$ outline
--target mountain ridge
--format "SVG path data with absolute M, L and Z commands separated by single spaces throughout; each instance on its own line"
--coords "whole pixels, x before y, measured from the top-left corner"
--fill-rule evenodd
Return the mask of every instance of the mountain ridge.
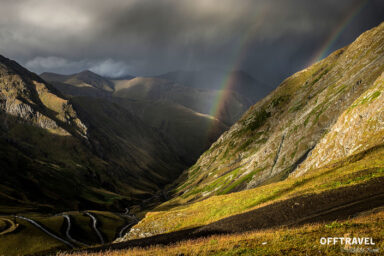
M 324 59 L 297 73 L 284 80 L 272 93 L 254 105 L 199 158 L 195 165 L 185 171 L 169 190 L 171 199 L 147 212 L 143 219 L 122 239 L 116 242 L 138 243 L 149 240 L 156 243 L 157 239 L 172 239 L 178 232 L 193 236 L 196 229 L 206 236 L 222 232 L 230 233 L 234 230 L 244 233 L 248 224 L 258 230 L 274 227 L 276 220 L 283 221 L 280 225 L 290 225 L 294 223 L 306 223 L 310 218 L 314 221 L 337 221 L 340 217 L 352 218 L 361 212 L 383 205 L 382 185 L 384 170 L 383 154 L 384 150 L 383 130 L 384 50 L 384 23 L 362 34 L 352 44 L 334 52 Z M 313 212 L 314 216 L 305 217 L 307 213 L 322 204 L 323 208 Z M 292 211 L 299 211 L 293 215 L 293 220 L 287 222 Z M 278 228 L 278 233 L 288 227 L 284 226 Z M 334 196 L 321 196 L 335 193 L 340 195 Z M 123 249 L 125 243 L 115 245 Z M 369 189 L 371 184 L 375 184 L 376 188 Z M 278 204 L 286 207 L 277 209 Z
M 88 99 L 86 105 L 74 98 L 68 99 L 52 86 L 35 74 L 30 72 L 15 62 L 0 56 L 0 161 L 2 168 L 0 185 L 4 191 L 0 199 L 4 204 L 0 207 L 0 211 L 8 211 L 6 205 L 14 205 L 22 208 L 35 207 L 55 212 L 60 209 L 111 208 L 118 209 L 124 205 L 140 204 L 140 199 L 153 196 L 185 167 L 184 163 L 167 144 L 161 134 L 141 121 L 125 109 L 115 104 Z M 65 188 L 74 187 L 72 191 Z
M 304 162 L 313 149 L 336 122 L 339 116 L 373 84 L 383 71 L 384 67 L 384 60 L 382 52 L 384 45 L 384 22 L 381 25 L 362 34 L 350 45 L 336 51 L 326 58 L 284 80 L 272 93 L 254 105 L 243 115 L 241 119 L 219 138 L 179 180 L 180 184 L 173 191 L 181 202 L 201 199 L 216 194 L 232 192 L 255 187 L 284 179 L 300 165 Z

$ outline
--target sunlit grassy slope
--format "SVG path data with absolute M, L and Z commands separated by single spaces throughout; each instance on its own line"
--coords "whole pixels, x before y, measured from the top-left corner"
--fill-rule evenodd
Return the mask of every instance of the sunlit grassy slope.
M 61 256 L 71 255 L 78 256 L 123 256 L 127 255 L 132 256 L 141 256 L 148 255 L 167 256 L 186 255 L 190 256 L 197 255 L 264 255 L 338 255 L 350 255 L 354 248 L 362 248 L 366 252 L 358 255 L 379 255 L 384 249 L 384 212 L 382 208 L 374 211 L 346 221 L 337 221 L 326 224 L 317 224 L 307 225 L 295 228 L 280 228 L 230 235 L 217 235 L 205 238 L 180 242 L 169 246 L 162 246 L 158 245 L 145 248 L 133 248 L 124 250 L 110 251 L 105 251 L 97 253 L 77 253 L 71 254 L 61 253 L 57 255 Z M 368 237 L 372 238 L 375 244 L 371 246 L 347 246 L 338 244 L 336 245 L 320 245 L 320 237 Z M 376 250 L 375 254 L 370 253 L 368 250 Z
M 335 189 L 340 187 L 353 185 L 365 182 L 373 178 L 384 176 L 384 148 L 380 147 L 349 158 L 321 169 L 312 171 L 298 178 L 291 178 L 278 182 L 248 190 L 224 195 L 213 196 L 207 199 L 193 203 L 188 203 L 180 198 L 175 201 L 167 202 L 157 208 L 152 212 L 147 213 L 144 219 L 137 224 L 132 231 L 128 234 L 127 238 L 135 238 L 144 233 L 156 234 L 168 232 L 205 225 L 226 217 L 237 214 L 267 205 L 280 200 L 284 200 L 295 196 Z
M 227 132 L 204 153 L 197 162 L 178 179 L 179 183 L 174 190 L 174 198 L 148 213 L 142 221 L 131 230 L 125 239 L 130 239 L 175 231 L 205 225 L 224 218 L 282 200 L 305 194 L 314 193 L 362 183 L 384 175 L 384 150 L 382 118 L 384 97 L 382 97 L 384 60 L 383 50 L 380 46 L 384 44 L 384 23 L 379 26 L 363 34 L 351 45 L 335 52 L 325 59 L 304 70 L 299 72 L 288 78 L 272 93 L 254 106 Z M 317 111 L 321 111 L 315 119 L 313 114 Z M 312 162 L 306 162 L 307 156 Z M 299 101 L 299 106 L 293 102 Z M 245 191 L 230 193 L 239 190 Z M 345 82 L 348 86 L 342 86 Z M 298 174 L 295 170 L 301 170 Z
M 382 74 L 384 70 L 384 22 L 378 26 L 362 34 L 351 44 L 334 52 L 326 58 L 287 78 L 269 95 L 255 104 L 199 158 L 195 165 L 185 172 L 175 184 L 175 189 L 172 191 L 177 200 L 196 201 L 212 196 L 253 188 L 258 186 L 285 179 L 303 163 L 301 174 L 311 168 L 321 167 L 324 163 L 342 158 L 383 142 L 373 138 L 370 142 L 367 138 L 371 134 L 381 135 L 382 103 Z M 336 123 L 340 124 L 322 148 L 316 148 Z M 305 159 L 311 155 L 315 159 L 306 166 Z M 364 123 L 364 129 L 357 130 L 360 121 Z M 343 114 L 344 120 L 338 120 Z M 371 107 L 376 111 L 368 111 Z M 353 110 L 347 113 L 354 105 Z

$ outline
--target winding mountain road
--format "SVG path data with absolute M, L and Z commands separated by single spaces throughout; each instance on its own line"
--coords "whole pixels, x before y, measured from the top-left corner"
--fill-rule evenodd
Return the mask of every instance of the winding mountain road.
M 75 248 L 75 246 L 71 243 L 70 242 L 63 239 L 54 234 L 46 229 L 38 223 L 35 221 L 26 217 L 16 215 L 15 217 L 26 221 L 30 223 L 41 230 L 48 235 L 57 240 L 63 243 L 72 248 Z
M 13 221 L 7 218 L 2 218 L 0 215 L 0 236 L 3 235 L 10 233 L 14 231 L 20 226 Z M 4 225 L 4 229 L 1 229 L 1 222 L 3 222 L 5 226 Z
M 121 228 L 117 238 L 122 238 L 128 229 L 134 225 L 138 223 L 138 220 L 135 214 L 130 214 L 130 212 L 131 212 L 129 208 L 125 208 L 124 211 L 124 213 L 117 213 L 115 214 L 119 215 L 125 219 L 128 218 L 130 218 L 130 222 Z M 165 192 L 164 189 L 162 192 L 164 197 Z
M 92 225 L 95 232 L 99 238 L 101 243 L 101 244 L 105 244 L 105 242 L 103 237 L 100 231 L 98 230 L 97 225 L 97 221 L 96 217 L 89 212 L 85 212 L 85 214 L 89 216 L 92 219 L 93 223 Z
M 72 225 L 70 216 L 67 214 L 63 214 L 62 216 L 66 219 L 67 223 L 66 233 L 66 237 L 73 243 L 78 244 L 82 246 L 90 246 L 73 238 L 70 234 L 70 232 Z
M 119 238 L 122 238 L 127 230 L 129 228 L 138 223 L 138 222 L 135 216 L 134 215 L 133 221 L 132 221 L 126 225 L 120 230 L 119 234 Z

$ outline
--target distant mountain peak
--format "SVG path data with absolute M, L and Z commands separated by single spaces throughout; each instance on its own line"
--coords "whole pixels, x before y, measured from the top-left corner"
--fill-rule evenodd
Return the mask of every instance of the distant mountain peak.
M 75 86 L 80 87 L 85 87 L 83 86 L 91 87 L 102 90 L 110 92 L 114 91 L 114 86 L 113 82 L 108 79 L 97 74 L 89 70 L 83 70 L 81 72 L 69 75 L 65 75 L 47 72 L 41 73 L 41 77 L 47 81 L 52 82 L 58 82 Z
M 83 76 L 83 75 L 87 76 L 96 76 L 94 77 L 105 78 L 100 75 L 94 72 L 87 69 L 88 70 L 84 70 L 78 73 L 72 75 Z

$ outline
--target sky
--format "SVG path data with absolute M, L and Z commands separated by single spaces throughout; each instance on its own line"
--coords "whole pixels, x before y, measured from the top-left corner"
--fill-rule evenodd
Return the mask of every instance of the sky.
M 104 76 L 115 77 L 128 75 L 143 76 L 157 75 L 174 70 L 221 70 L 225 73 L 234 70 L 244 70 L 258 80 L 273 87 L 277 86 L 284 78 L 320 59 L 333 51 L 350 43 L 360 34 L 384 21 L 384 0 L 321 0 L 317 1 L 299 0 L 112 0 L 108 1 L 96 0 L 0 0 L 0 54 L 17 61 L 36 73 L 41 73 L 47 71 L 68 74 L 88 69 Z

